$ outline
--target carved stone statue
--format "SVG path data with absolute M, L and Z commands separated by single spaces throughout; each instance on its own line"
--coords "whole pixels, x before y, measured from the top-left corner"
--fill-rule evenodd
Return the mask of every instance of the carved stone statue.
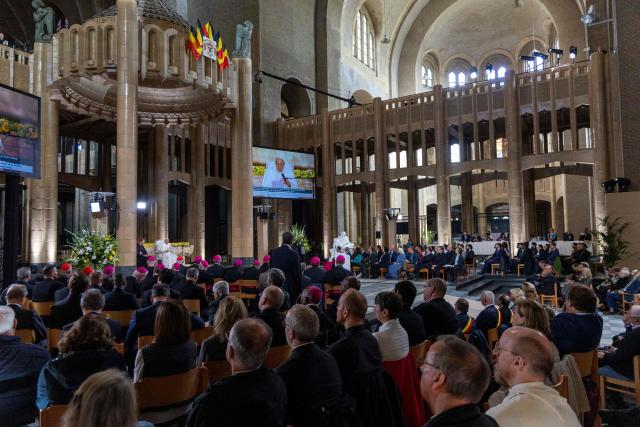
M 233 57 L 240 58 L 251 58 L 251 40 L 253 28 L 253 23 L 247 20 L 243 23 L 236 26 L 236 45 L 235 49 L 232 54 Z
M 32 6 L 34 9 L 33 15 L 35 24 L 35 42 L 51 42 L 55 28 L 54 26 L 55 14 L 52 8 L 45 5 L 42 0 L 32 0 Z

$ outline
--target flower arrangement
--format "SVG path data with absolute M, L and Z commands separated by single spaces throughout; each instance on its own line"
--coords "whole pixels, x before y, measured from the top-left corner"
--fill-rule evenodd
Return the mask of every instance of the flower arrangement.
M 66 261 L 78 268 L 82 268 L 87 266 L 91 266 L 95 269 L 99 270 L 103 269 L 105 265 L 115 265 L 119 260 L 117 253 L 117 243 L 115 237 L 109 234 L 103 235 L 97 232 L 92 231 L 86 228 L 82 228 L 77 234 L 68 231 L 72 236 L 72 242 L 69 246 L 71 251 L 69 259 Z
M 300 169 L 296 168 L 295 170 L 294 168 L 294 177 L 300 179 L 311 179 L 315 178 L 315 170 L 311 169 Z
M 298 246 L 302 248 L 305 253 L 311 251 L 311 246 L 306 235 L 305 230 L 305 226 L 301 226 L 297 224 L 293 224 L 291 228 L 291 232 L 293 236 L 293 244 Z
M 253 167 L 253 175 L 256 176 L 264 176 L 266 172 L 266 165 L 262 164 L 254 164 Z

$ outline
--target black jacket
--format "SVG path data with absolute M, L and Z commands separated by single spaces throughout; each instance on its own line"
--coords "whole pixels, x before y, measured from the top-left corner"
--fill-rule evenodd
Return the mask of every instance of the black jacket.
M 71 293 L 65 299 L 54 304 L 51 310 L 51 322 L 52 328 L 61 329 L 66 325 L 75 321 L 84 315 L 80 307 L 81 294 Z
M 466 405 L 453 408 L 432 417 L 424 427 L 498 427 L 498 423 L 491 417 L 482 413 L 477 405 L 471 404 Z
M 223 267 L 219 264 L 214 264 L 210 266 L 209 266 L 206 271 L 210 277 L 215 278 L 222 278 L 224 273 L 224 267 Z
M 104 311 L 110 311 L 137 310 L 138 306 L 135 294 L 127 292 L 123 289 L 114 288 L 114 290 L 106 294 L 105 295 L 105 302 Z
M 315 342 L 320 348 L 324 348 L 328 345 L 330 345 L 337 341 L 338 337 L 335 323 L 332 320 L 326 313 L 322 311 L 318 305 L 311 304 L 307 306 L 314 311 L 318 317 L 319 321 L 319 332 L 318 336 L 315 341 Z
M 209 390 L 195 401 L 193 409 L 190 413 L 186 423 L 187 427 L 208 427 L 214 425 L 218 427 L 251 427 L 255 426 L 272 427 L 282 427 L 285 423 L 285 417 L 287 405 L 287 394 L 285 385 L 281 377 L 263 366 L 255 370 L 241 373 L 224 378 L 209 386 Z
M 623 339 L 617 343 L 617 351 L 610 353 L 605 353 L 604 357 L 601 361 L 601 365 L 609 365 L 617 372 L 628 378 L 633 379 L 634 377 L 633 357 L 640 354 L 640 327 L 636 327 L 625 334 Z
M 457 318 L 453 307 L 443 298 L 435 298 L 426 303 L 423 303 L 414 308 L 414 312 L 421 316 L 423 323 L 426 339 L 432 339 L 439 335 L 450 334 L 456 334 L 459 327 Z
M 575 352 L 579 353 L 591 351 L 598 346 L 602 335 L 603 327 L 603 318 L 596 313 L 584 314 L 578 314 L 562 312 L 553 318 L 550 323 L 550 329 L 553 341 L 561 355 L 563 355 Z
M 347 270 L 341 266 L 336 266 L 330 270 L 326 273 L 324 277 L 323 282 L 333 285 L 340 285 L 343 280 L 347 277 L 351 276 L 353 274 L 348 270 Z
M 206 298 L 204 289 L 196 285 L 193 281 L 188 280 L 179 284 L 174 287 L 175 290 L 180 293 L 182 299 L 196 299 L 200 301 L 200 312 L 203 313 L 207 309 L 208 303 Z
M 35 284 L 32 294 L 32 301 L 39 302 L 54 301 L 55 292 L 60 289 L 66 287 L 63 283 L 56 281 L 52 279 L 45 279 Z
M 478 330 L 482 332 L 488 340 L 488 330 L 495 328 L 497 329 L 501 322 L 499 322 L 499 312 L 496 306 L 490 305 L 484 308 L 478 315 L 474 323 L 473 328 Z
M 41 317 L 34 311 L 23 309 L 20 305 L 14 304 L 7 305 L 14 311 L 17 322 L 17 326 L 16 329 L 24 329 L 33 330 L 35 334 L 35 344 L 40 343 L 47 339 L 47 329 Z
M 243 280 L 253 280 L 257 281 L 259 279 L 259 275 L 260 273 L 258 268 L 254 266 L 250 266 L 245 268 L 241 271 L 241 277 L 239 277 Z
M 230 266 L 225 268 L 222 277 L 223 280 L 228 282 L 229 283 L 233 283 L 239 280 L 241 276 L 239 267 L 235 266 Z
M 271 328 L 273 332 L 273 336 L 272 340 L 271 347 L 277 347 L 282 346 L 287 344 L 284 327 L 284 320 L 282 314 L 274 309 L 268 308 L 259 313 L 255 317 L 264 321 Z
M 138 283 L 134 277 L 132 276 L 127 276 L 125 279 L 125 291 L 133 294 L 137 297 L 141 297 L 141 283 Z
M 324 270 L 319 267 L 315 266 L 305 270 L 303 274 L 309 278 L 312 285 L 318 285 L 323 283 L 326 274 L 325 270 Z
M 121 342 L 123 338 L 122 335 L 122 329 L 119 323 L 113 319 L 109 319 L 105 318 L 107 322 L 112 338 L 116 341 Z M 73 322 L 63 326 L 62 330 L 64 334 L 74 326 L 75 322 Z
M 281 376 L 286 386 L 288 399 L 287 423 L 300 426 L 307 425 L 317 416 L 315 409 L 323 403 L 342 394 L 342 379 L 335 359 L 330 355 L 324 352 L 313 342 L 293 349 L 290 358 L 275 371 Z
M 285 282 L 284 287 L 290 295 L 291 301 L 296 301 L 302 290 L 302 276 L 300 260 L 298 253 L 287 245 L 283 245 L 273 250 L 272 249 L 270 262 L 271 268 L 277 268 L 283 271 L 286 279 Z
M 140 350 L 143 360 L 143 366 L 141 378 L 148 377 L 161 377 L 179 374 L 186 372 L 196 367 L 197 349 L 195 344 L 191 339 L 181 344 L 173 345 L 165 345 L 154 343 L 144 347 Z
M 398 315 L 399 322 L 408 334 L 409 342 L 410 347 L 420 344 L 425 341 L 426 337 L 425 336 L 424 324 L 420 315 L 413 311 L 409 307 L 405 307 Z

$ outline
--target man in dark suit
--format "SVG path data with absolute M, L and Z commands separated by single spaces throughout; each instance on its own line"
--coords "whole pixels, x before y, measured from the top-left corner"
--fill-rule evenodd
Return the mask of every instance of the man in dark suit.
M 447 287 L 445 281 L 439 278 L 431 278 L 425 285 L 423 297 L 424 302 L 413 309 L 422 318 L 426 339 L 433 339 L 439 335 L 456 334 L 458 330 L 458 321 L 453 307 L 444 298 Z
M 373 278 L 378 278 L 380 274 L 380 268 L 388 269 L 391 262 L 391 254 L 386 247 L 383 252 L 379 256 L 377 262 L 373 264 L 372 269 L 372 274 Z
M 199 268 L 199 272 L 198 279 L 197 283 L 200 284 L 209 285 L 213 283 L 213 277 L 207 272 L 208 270 L 209 265 L 207 261 L 203 259 L 203 260 L 200 261 L 199 265 L 195 265 L 192 267 L 196 267 Z
M 30 282 L 31 278 L 31 271 L 29 267 L 19 267 L 16 272 L 17 280 L 14 284 L 21 284 L 26 286 L 28 294 L 27 293 L 27 298 L 32 299 L 33 286 Z M 6 297 L 9 287 L 5 287 L 0 294 L 0 305 L 3 305 L 7 304 Z
M 432 277 L 440 277 L 440 269 L 444 267 L 448 262 L 448 255 L 444 252 L 444 248 L 441 246 L 436 246 L 436 250 L 432 264 Z
M 415 312 L 411 308 L 415 299 L 417 292 L 415 285 L 410 280 L 406 280 L 397 282 L 393 291 L 401 296 L 403 305 L 402 310 L 399 312 L 398 317 L 400 323 L 407 333 L 409 340 L 409 345 L 412 346 L 420 344 L 425 341 L 425 333 L 422 318 Z
M 254 317 L 263 321 L 272 329 L 273 333 L 272 347 L 279 347 L 287 344 L 285 334 L 283 320 L 281 313 L 279 311 L 284 299 L 284 294 L 282 290 L 276 286 L 270 285 L 263 291 L 258 304 L 260 311 L 261 312 Z
M 308 425 L 322 415 L 321 407 L 326 403 L 342 395 L 342 381 L 336 361 L 332 356 L 323 351 L 314 343 L 319 331 L 319 322 L 318 318 L 312 309 L 299 304 L 293 306 L 288 312 L 285 319 L 287 341 L 292 350 L 290 358 L 282 365 L 275 372 L 282 377 L 286 386 L 288 395 L 287 424 L 298 425 Z
M 345 269 L 343 266 L 345 262 L 345 257 L 342 255 L 338 255 L 335 260 L 335 266 L 325 274 L 323 281 L 325 283 L 330 284 L 335 286 L 340 284 L 345 278 L 354 275 L 350 271 Z
M 206 308 L 207 310 L 208 302 L 206 298 L 204 289 L 197 285 L 197 281 L 199 273 L 198 269 L 194 268 L 189 268 L 186 273 L 186 280 L 173 288 L 180 293 L 182 299 L 196 299 L 200 301 L 200 312 L 204 319 Z
M 28 294 L 26 286 L 21 284 L 14 284 L 9 287 L 7 294 L 7 305 L 14 310 L 17 323 L 16 329 L 23 329 L 32 330 L 34 333 L 34 343 L 44 346 L 46 345 L 47 331 L 46 327 L 41 317 L 34 311 L 22 309 L 22 306 L 26 299 Z
M 160 302 L 167 301 L 170 299 L 170 289 L 168 284 L 160 283 L 153 286 L 151 290 L 151 297 L 152 305 L 138 310 L 135 312 L 128 329 L 125 339 L 125 348 L 129 354 L 135 355 L 137 348 L 137 338 L 141 336 L 153 336 L 155 332 L 155 318 Z M 204 322 L 197 316 L 191 313 L 191 322 L 192 330 L 204 328 Z
M 260 270 L 259 272 L 260 262 L 258 259 L 255 259 L 252 266 L 247 267 L 241 270 L 241 275 L 240 279 L 245 280 L 250 280 L 257 281 L 259 278 Z
M 222 279 L 224 272 L 224 267 L 221 265 L 222 259 L 220 255 L 215 255 L 213 258 L 213 264 L 207 268 L 207 272 L 209 276 L 213 279 L 218 278 Z
M 315 312 L 319 321 L 319 331 L 315 340 L 315 342 L 320 348 L 324 348 L 334 343 L 338 338 L 336 326 L 332 319 L 320 308 L 320 303 L 322 299 L 322 293 L 321 289 L 315 286 L 309 286 L 303 290 L 301 298 L 301 303 L 305 305 Z
M 186 422 L 186 427 L 209 427 L 214 419 L 217 426 L 258 426 L 279 427 L 284 425 L 287 406 L 287 392 L 282 378 L 262 364 L 270 346 L 272 334 L 269 328 L 259 319 L 244 319 L 237 322 L 230 331 L 226 357 L 231 367 L 232 375 L 212 384 L 206 393 L 197 398 Z
M 233 265 L 225 268 L 223 274 L 222 279 L 230 283 L 234 283 L 238 281 L 241 277 L 240 268 L 242 265 L 242 259 L 235 259 Z
M 592 289 L 586 286 L 574 285 L 569 290 L 563 311 L 550 321 L 550 328 L 552 339 L 561 356 L 572 353 L 583 353 L 593 350 L 599 345 L 603 329 L 603 319 L 596 312 L 597 298 Z
M 302 276 L 300 260 L 299 256 L 296 251 L 292 249 L 293 235 L 288 231 L 282 234 L 282 246 L 271 251 L 270 264 L 272 268 L 277 268 L 283 271 L 285 275 L 285 289 L 289 294 L 292 301 L 296 301 L 302 290 Z
M 320 257 L 312 257 L 310 261 L 311 267 L 307 269 L 303 272 L 304 276 L 308 276 L 310 284 L 315 285 L 320 285 L 323 283 L 326 272 L 319 267 L 320 263 Z
M 617 348 L 611 348 L 607 351 L 599 351 L 598 354 L 600 368 L 599 369 L 599 374 L 632 381 L 634 377 L 634 371 L 633 360 L 634 356 L 640 355 L 640 305 L 633 305 L 626 314 L 625 323 L 631 324 L 631 330 L 625 333 L 624 337 L 616 343 Z
M 117 274 L 115 279 L 113 291 L 105 294 L 105 306 L 103 310 L 110 311 L 136 310 L 139 308 L 137 302 L 135 294 L 131 293 L 125 291 L 125 283 L 121 274 Z
M 137 267 L 146 266 L 147 264 L 147 260 L 148 254 L 146 249 L 144 246 L 145 240 L 143 236 L 142 235 L 136 245 L 136 265 Z
M 105 301 L 104 295 L 98 289 L 89 289 L 82 295 L 80 305 L 83 316 L 92 315 L 102 316 L 102 311 L 104 307 Z M 122 342 L 122 335 L 120 323 L 112 319 L 105 319 L 107 322 L 113 339 L 119 342 Z M 67 324 L 62 327 L 63 333 L 71 329 L 75 323 L 74 321 Z
M 67 324 L 75 321 L 83 315 L 80 305 L 80 301 L 83 293 L 89 288 L 89 281 L 86 275 L 80 274 L 71 280 L 71 285 L 69 295 L 64 299 L 54 304 L 51 309 L 51 328 L 61 329 Z
M 489 291 L 483 291 L 480 297 L 480 301 L 485 308 L 479 313 L 474 323 L 473 328 L 482 332 L 486 340 L 488 340 L 488 330 L 491 329 L 498 328 L 501 323 L 501 313 L 495 305 L 495 296 L 493 292 Z
M 127 276 L 126 279 L 125 291 L 133 294 L 137 297 L 141 296 L 142 292 L 141 288 L 143 280 L 147 277 L 148 271 L 144 266 L 140 266 L 135 269 L 131 276 Z
M 56 280 L 57 274 L 57 270 L 55 264 L 47 264 L 42 271 L 43 280 L 37 283 L 34 287 L 32 294 L 32 301 L 37 302 L 41 302 L 54 301 L 55 293 L 56 291 L 65 287 L 64 284 Z
M 156 278 L 157 282 L 147 290 L 144 291 L 142 295 L 142 306 L 145 307 L 152 305 L 152 289 L 155 284 L 163 284 L 169 286 L 170 292 L 170 298 L 176 300 L 181 300 L 181 294 L 175 289 L 171 288 L 175 275 L 174 271 L 169 269 L 164 268 L 159 270 L 159 274 L 153 276 Z
M 449 273 L 451 280 L 455 281 L 458 274 L 464 273 L 464 259 L 462 253 L 462 249 L 459 247 L 457 247 L 454 252 L 455 254 L 450 261 L 451 263 L 444 266 L 445 270 L 445 274 Z
M 226 281 L 220 280 L 213 285 L 212 290 L 213 299 L 207 308 L 207 312 L 209 324 L 213 324 L 216 313 L 222 300 L 229 295 L 229 285 Z

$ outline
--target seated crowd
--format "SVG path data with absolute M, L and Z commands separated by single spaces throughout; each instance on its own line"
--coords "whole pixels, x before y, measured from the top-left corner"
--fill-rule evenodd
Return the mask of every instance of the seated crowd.
M 33 281 L 23 269 L 17 273 L 20 280 L 1 293 L 5 305 L 0 307 L 0 414 L 3 425 L 28 425 L 50 406 L 67 405 L 63 426 L 109 426 L 118 425 L 255 426 L 568 426 L 593 425 L 598 409 L 591 392 L 596 385 L 582 379 L 573 354 L 596 351 L 600 375 L 634 381 L 634 357 L 640 355 L 640 304 L 631 304 L 624 317 L 627 331 L 606 347 L 599 347 L 604 323 L 597 312 L 598 303 L 618 304 L 638 285 L 640 274 L 623 270 L 612 271 L 608 280 L 594 291 L 584 280 L 585 266 L 569 279 L 560 314 L 541 304 L 538 293 L 545 295 L 555 271 L 544 264 L 535 279 L 498 297 L 488 290 L 480 295 L 481 308 L 474 318 L 469 300 L 449 301 L 445 279 L 435 276 L 426 281 L 420 302 L 415 300 L 419 291 L 411 280 L 398 280 L 392 290 L 377 293 L 371 310 L 352 267 L 365 264 L 365 257 L 337 255 L 329 267 L 314 256 L 306 270 L 292 244 L 291 233 L 283 234 L 283 245 L 252 266 L 243 269 L 241 262 L 223 268 L 221 257 L 215 256 L 211 265 L 197 257 L 191 265 L 178 264 L 168 268 L 152 258 L 126 278 L 114 271 L 75 271 L 66 265 L 44 267 L 40 281 Z M 150 380 L 187 374 L 212 363 L 225 365 L 228 372 L 200 389 L 194 398 L 141 410 L 138 385 Z M 454 269 L 465 256 L 460 246 L 451 252 L 438 246 L 432 258 Z M 553 386 L 570 377 L 568 398 L 561 397 Z M 48 304 L 52 307 L 41 316 L 27 308 L 31 302 Z M 240 279 L 254 284 L 253 293 L 235 291 Z M 128 324 L 114 320 L 114 311 L 131 313 Z M 415 248 L 397 254 L 418 264 Z M 395 262 L 389 254 L 387 271 L 396 276 Z M 195 341 L 194 331 L 204 330 L 208 336 Z M 624 405 L 618 395 L 613 404 Z M 277 359 L 274 352 L 286 349 Z M 171 387 L 156 392 L 171 393 Z

